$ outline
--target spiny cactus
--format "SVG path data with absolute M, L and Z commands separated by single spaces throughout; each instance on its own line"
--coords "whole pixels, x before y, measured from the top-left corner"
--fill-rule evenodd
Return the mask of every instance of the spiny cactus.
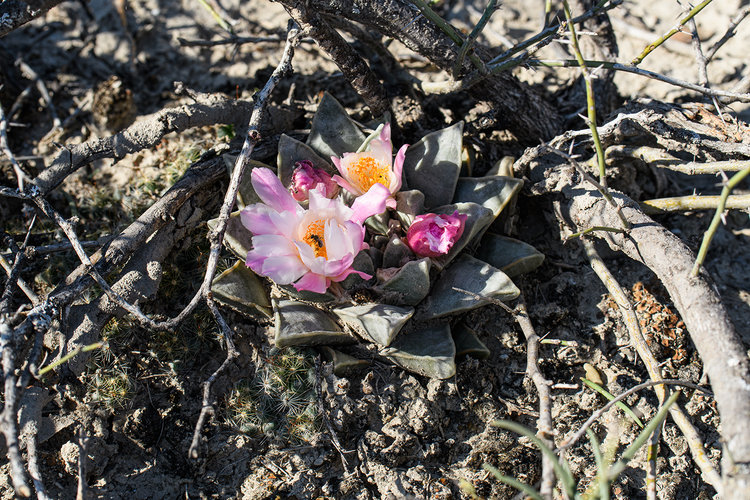
M 378 345 L 380 354 L 407 370 L 436 379 L 454 376 L 456 352 L 486 357 L 488 351 L 471 329 L 456 320 L 465 313 L 495 300 L 512 300 L 520 293 L 510 278 L 537 267 L 544 258 L 531 245 L 486 231 L 521 188 L 522 181 L 506 176 L 462 177 L 462 122 L 429 134 L 414 145 L 401 147 L 393 159 L 389 123 L 383 123 L 368 137 L 346 114 L 342 106 L 326 93 L 315 116 L 306 144 L 282 134 L 276 169 L 256 163 L 240 189 L 237 201 L 240 210 L 231 216 L 224 244 L 242 260 L 216 278 L 213 285 L 214 296 L 224 304 L 246 314 L 273 319 L 276 346 L 332 346 L 362 342 Z

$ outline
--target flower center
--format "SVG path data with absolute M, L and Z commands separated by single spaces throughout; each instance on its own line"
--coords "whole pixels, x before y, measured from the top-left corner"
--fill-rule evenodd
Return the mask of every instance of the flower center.
M 365 194 L 375 183 L 381 183 L 388 188 L 388 179 L 389 167 L 383 165 L 378 162 L 371 156 L 365 156 L 358 159 L 351 165 L 350 170 L 351 177 L 358 183 L 361 190 Z
M 316 258 L 321 256 L 327 259 L 327 255 L 324 236 L 325 220 L 317 220 L 308 225 L 306 232 L 302 239 L 306 243 L 313 249 Z

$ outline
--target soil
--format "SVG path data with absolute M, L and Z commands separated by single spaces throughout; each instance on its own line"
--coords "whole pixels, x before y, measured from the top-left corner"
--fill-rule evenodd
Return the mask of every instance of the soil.
M 125 317 L 111 321 L 102 333 L 109 346 L 96 352 L 79 380 L 59 380 L 55 398 L 44 408 L 44 422 L 53 426 L 40 445 L 41 470 L 51 498 L 72 498 L 77 488 L 80 420 L 88 437 L 85 478 L 91 498 L 164 498 L 467 498 L 458 485 L 464 479 L 484 498 L 513 498 L 517 491 L 495 479 L 481 467 L 486 463 L 527 484 L 539 484 L 542 457 L 531 441 L 491 424 L 505 418 L 534 429 L 538 412 L 537 393 L 526 376 L 526 340 L 511 316 L 498 306 L 488 306 L 472 313 L 470 322 L 492 353 L 487 360 L 462 359 L 455 377 L 444 381 L 424 379 L 378 360 L 338 377 L 328 361 L 315 368 L 316 350 L 292 353 L 306 381 L 293 392 L 260 408 L 259 375 L 288 370 L 288 359 L 269 347 L 267 325 L 227 311 L 243 355 L 242 374 L 231 387 L 223 387 L 217 411 L 205 427 L 198 460 L 187 457 L 200 408 L 203 383 L 225 359 L 221 339 L 204 310 L 172 333 L 146 332 Z M 10 145 L 32 175 L 50 163 L 61 147 L 112 134 L 137 118 L 190 100 L 174 91 L 175 80 L 192 90 L 248 99 L 264 84 L 278 62 L 283 42 L 186 47 L 179 40 L 215 40 L 225 33 L 200 2 L 154 0 L 128 1 L 122 18 L 116 1 L 64 2 L 44 16 L 0 40 L 0 102 L 7 113 L 17 99 L 21 107 L 11 116 Z M 545 253 L 544 265 L 520 281 L 537 334 L 553 341 L 540 348 L 540 369 L 553 384 L 552 416 L 557 443 L 573 433 L 606 400 L 581 384 L 580 377 L 598 375 L 608 391 L 616 395 L 649 378 L 632 347 L 617 307 L 594 275 L 579 244 L 562 244 L 553 215 L 542 210 L 534 197 L 525 192 L 519 200 L 515 236 Z M 218 125 L 167 136 L 158 147 L 113 162 L 98 162 L 68 179 L 50 198 L 67 217 L 79 216 L 79 233 L 89 240 L 117 233 L 153 202 L 200 153 L 223 141 L 238 150 L 241 131 Z M 477 174 L 485 172 L 505 156 L 520 156 L 523 150 L 508 133 L 480 126 L 488 105 L 460 96 L 426 97 L 389 86 L 399 135 L 394 142 L 415 142 L 421 135 L 465 118 Z M 639 308 L 641 322 L 667 377 L 702 383 L 701 362 L 663 287 L 648 270 L 622 256 L 605 252 L 607 263 Z M 272 100 L 296 111 L 279 118 L 276 133 L 290 129 L 304 135 L 322 91 L 331 92 L 358 121 L 368 121 L 367 110 L 338 70 L 313 43 L 302 42 L 294 60 L 294 75 L 280 82 Z M 715 279 L 736 328 L 750 347 L 750 258 L 746 251 L 750 229 L 747 212 L 731 212 L 714 240 L 706 267 Z M 664 499 L 713 498 L 716 492 L 703 480 L 677 427 L 667 420 L 658 456 L 657 496 Z M 196 290 L 208 246 L 203 225 L 169 258 L 157 301 L 143 305 L 152 315 L 174 316 Z M 623 62 L 631 60 L 651 39 L 675 25 L 682 11 L 678 3 L 641 1 L 627 2 L 611 13 Z M 287 17 L 280 5 L 262 0 L 221 0 L 238 36 L 284 36 Z M 479 40 L 497 47 L 520 40 L 538 31 L 540 4 L 518 1 L 504 2 Z M 746 72 L 750 29 L 743 24 L 709 67 L 709 82 L 728 89 Z M 689 38 L 681 37 L 648 57 L 642 67 L 691 81 L 698 78 Z M 689 391 L 682 402 L 706 444 L 712 463 L 718 464 L 721 448 L 716 407 L 710 398 Z M 696 98 L 684 91 L 633 75 L 617 74 L 615 81 L 624 101 L 642 96 L 671 102 Z M 40 292 L 49 290 L 77 264 L 73 253 L 51 254 L 22 273 Z M 639 428 L 620 409 L 612 409 L 593 429 L 606 446 L 625 448 L 637 436 Z M 743 1 L 713 3 L 698 16 L 698 31 L 707 46 L 719 37 Z M 657 220 L 697 250 L 712 213 L 659 216 Z M 611 487 L 614 498 L 645 498 L 644 449 Z M 480 17 L 486 1 L 440 1 L 439 12 L 460 29 L 470 30 Z M 598 471 L 589 442 L 583 439 L 566 454 L 572 471 L 584 490 Z M 519 70 L 516 75 L 552 94 L 576 78 L 575 70 Z M 27 77 L 12 63 L 19 57 L 32 67 L 48 87 L 64 130 L 51 132 L 53 117 Z M 718 191 L 718 178 L 672 177 L 659 196 Z M 419 78 L 438 80 L 446 77 L 396 43 L 389 50 Z M 0 199 L 5 230 L 22 239 L 25 221 L 18 205 Z M 625 401 L 646 422 L 659 409 L 655 394 L 645 391 Z M 50 223 L 36 225 L 35 244 L 62 238 Z M 0 462 L 0 495 L 13 499 L 8 462 Z M 581 129 L 582 102 L 569 118 L 571 128 Z M 540 57 L 558 58 L 564 47 L 552 43 Z M 735 105 L 727 116 L 746 119 L 747 108 Z M 3 184 L 12 185 L 12 169 L 2 162 Z M 18 98 L 31 85 L 28 97 Z

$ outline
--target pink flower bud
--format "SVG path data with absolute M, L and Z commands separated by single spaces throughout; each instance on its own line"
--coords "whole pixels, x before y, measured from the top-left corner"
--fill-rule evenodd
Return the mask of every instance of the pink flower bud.
M 309 160 L 303 160 L 295 163 L 295 169 L 292 174 L 290 189 L 293 198 L 297 201 L 304 201 L 308 199 L 308 192 L 311 190 L 317 190 L 325 197 L 331 199 L 337 195 L 339 187 L 333 180 L 330 174 L 323 170 L 315 167 Z
M 451 215 L 441 215 L 430 213 L 417 216 L 407 232 L 407 242 L 410 247 L 417 255 L 425 257 L 438 257 L 447 253 L 462 234 L 467 216 L 456 211 Z

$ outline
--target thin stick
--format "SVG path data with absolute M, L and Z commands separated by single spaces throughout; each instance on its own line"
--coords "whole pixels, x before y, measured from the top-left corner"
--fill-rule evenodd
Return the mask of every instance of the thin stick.
M 695 55 L 696 63 L 698 67 L 698 84 L 707 88 L 709 87 L 709 83 L 707 71 L 707 66 L 708 62 L 706 57 L 703 52 L 700 38 L 698 34 L 697 25 L 694 18 L 687 23 L 691 31 L 691 40 Z
M 666 76 L 658 73 L 631 66 L 606 61 L 586 60 L 585 63 L 587 67 L 600 67 L 635 74 L 697 92 L 711 97 L 726 98 L 742 102 L 750 102 L 750 93 L 739 93 L 708 88 L 685 81 Z M 571 67 L 580 66 L 577 60 L 530 60 L 526 63 L 533 66 L 556 67 Z
M 52 118 L 53 124 L 53 128 L 57 129 L 61 127 L 62 123 L 57 115 L 54 104 L 45 84 L 35 71 L 20 58 L 14 62 L 24 75 L 27 78 L 34 81 L 38 90 L 46 104 Z
M 410 0 L 413 5 L 419 9 L 419 10 L 426 18 L 432 22 L 455 43 L 458 47 L 462 47 L 466 42 L 460 34 L 456 31 L 454 27 L 444 20 L 423 0 Z M 484 62 L 474 54 L 470 54 L 469 59 L 480 72 L 485 72 L 486 68 Z
M 650 44 L 635 58 L 631 62 L 631 64 L 636 66 L 642 62 L 647 56 L 672 36 L 681 30 L 681 28 L 713 0 L 705 0 L 690 10 L 687 15 L 680 20 L 679 23 L 666 33 Z
M 348 475 L 350 472 L 350 468 L 346 453 L 353 453 L 354 450 L 345 450 L 341 444 L 335 431 L 331 423 L 324 405 L 321 380 L 322 376 L 321 357 L 319 354 L 315 359 L 316 376 L 315 383 L 316 396 L 318 411 L 327 429 L 332 443 L 334 447 L 338 452 L 341 458 L 343 469 Z
M 2 106 L 0 103 L 0 148 L 11 163 L 17 178 L 18 188 L 21 193 L 24 189 L 24 181 L 32 181 L 29 178 L 21 168 L 16 158 L 10 148 L 7 133 L 7 127 L 8 123 Z
M 699 385 L 675 379 L 663 379 L 658 381 L 648 381 L 637 385 L 620 394 L 610 401 L 604 406 L 592 414 L 576 432 L 572 436 L 568 438 L 557 448 L 557 452 L 560 453 L 570 448 L 585 434 L 587 429 L 597 421 L 608 411 L 618 403 L 631 395 L 644 389 L 658 385 L 676 385 L 699 390 L 707 394 L 712 396 L 711 391 Z
M 278 36 L 256 37 L 244 37 L 233 36 L 218 40 L 188 40 L 181 38 L 177 38 L 180 45 L 184 47 L 192 47 L 196 46 L 205 47 L 211 47 L 220 45 L 235 44 L 239 45 L 243 44 L 252 43 L 277 42 L 284 42 L 286 38 Z
M 732 188 L 727 189 L 728 183 L 722 191 L 722 195 L 695 195 L 647 200 L 643 201 L 641 205 L 644 212 L 648 214 L 681 211 L 706 210 L 717 210 L 717 214 L 721 215 L 726 209 L 747 209 L 750 205 L 750 194 L 740 195 L 728 195 Z M 749 168 L 734 175 L 732 179 L 744 173 L 743 178 L 746 176 Z M 732 187 L 736 186 L 735 182 Z
M 199 457 L 199 447 L 202 430 L 208 418 L 215 413 L 214 403 L 215 399 L 212 393 L 212 387 L 214 383 L 223 373 L 238 358 L 240 354 L 235 345 L 233 339 L 233 333 L 221 314 L 212 298 L 209 296 L 206 301 L 210 311 L 213 315 L 222 331 L 227 350 L 227 355 L 225 359 L 219 367 L 203 384 L 203 394 L 201 411 L 195 426 L 191 443 L 188 453 L 189 458 L 196 459 Z
M 36 491 L 37 497 L 38 500 L 50 500 L 44 484 L 39 466 L 37 450 L 37 434 L 35 428 L 33 432 L 27 435 L 24 441 L 25 443 L 28 456 L 28 462 L 29 472 Z
M 723 188 L 714 216 L 708 229 L 704 235 L 697 257 L 691 272 L 691 276 L 697 276 L 702 265 L 705 260 L 708 249 L 721 221 L 724 210 L 728 207 L 731 208 L 729 201 L 729 194 L 735 186 L 750 174 L 750 166 L 744 170 L 733 175 Z M 746 201 L 746 208 L 750 203 L 750 195 L 745 195 Z
M 459 50 L 453 70 L 453 77 L 457 79 L 463 66 L 464 60 L 467 55 L 490 19 L 496 8 L 495 8 L 497 0 L 489 0 L 489 1 L 479 21 Z
M 591 241 L 581 240 L 593 269 L 619 307 L 629 333 L 631 342 L 645 365 L 650 378 L 655 381 L 662 380 L 660 365 L 650 349 L 642 333 L 635 310 L 614 276 L 606 266 Z M 685 437 L 694 460 L 701 470 L 704 480 L 713 486 L 721 496 L 722 490 L 721 477 L 707 458 L 706 452 L 699 434 L 679 405 L 675 403 L 670 409 L 670 415 Z M 655 390 L 659 399 L 663 403 L 666 399 L 668 394 L 664 385 L 656 385 Z
M 587 99 L 587 104 L 588 124 L 591 131 L 592 137 L 594 143 L 599 171 L 599 181 L 602 187 L 606 189 L 607 185 L 606 174 L 606 166 L 603 147 L 598 133 L 595 98 L 590 74 L 579 46 L 578 39 L 567 0 L 563 0 L 563 7 L 567 21 L 568 28 L 570 32 L 570 39 L 575 56 L 579 64 L 584 79 Z
M 12 483 L 17 496 L 25 498 L 30 496 L 31 490 L 28 485 L 27 477 L 20 449 L 19 440 L 17 415 L 18 405 L 18 395 L 16 387 L 15 366 L 15 355 L 14 334 L 3 315 L 0 319 L 0 353 L 2 353 L 2 365 L 4 385 L 4 409 L 0 417 L 0 422 L 6 443 L 8 459 L 10 463 Z
M 538 436 L 549 448 L 554 448 L 553 435 L 553 425 L 551 413 L 551 406 L 550 381 L 546 379 L 539 369 L 539 338 L 536 333 L 529 317 L 523 294 L 519 297 L 513 313 L 514 318 L 521 328 L 527 341 L 527 355 L 526 374 L 533 382 L 539 396 L 539 417 L 537 421 Z M 552 499 L 555 483 L 555 472 L 549 456 L 542 454 L 542 482 L 540 488 L 540 494 L 546 499 Z
M 86 427 L 89 420 L 87 415 L 79 427 L 78 450 L 79 454 L 78 461 L 78 478 L 76 500 L 86 500 L 88 487 L 86 478 L 88 465 L 88 453 L 87 453 L 89 438 L 86 431 Z
M 706 53 L 706 58 L 709 62 L 713 59 L 719 49 L 730 39 L 736 34 L 736 28 L 750 13 L 750 6 L 746 6 L 733 17 L 731 19 L 726 31 L 722 37 L 710 47 Z

